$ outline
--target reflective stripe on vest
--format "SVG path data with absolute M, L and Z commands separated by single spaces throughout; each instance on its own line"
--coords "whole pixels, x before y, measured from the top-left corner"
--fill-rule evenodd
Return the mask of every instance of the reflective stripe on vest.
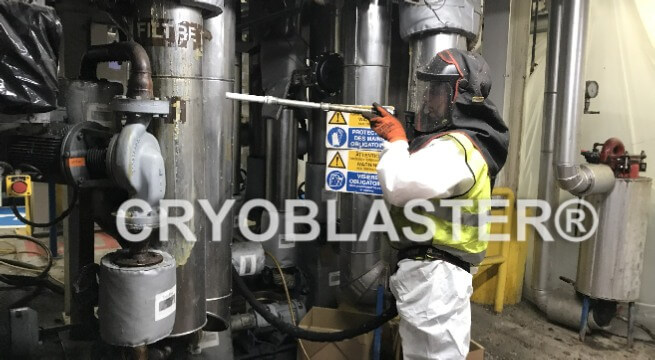
M 480 208 L 477 200 L 487 200 L 491 198 L 491 188 L 487 165 L 480 151 L 476 149 L 473 143 L 464 133 L 453 132 L 442 135 L 452 139 L 453 143 L 462 148 L 466 155 L 467 162 L 475 177 L 475 184 L 465 193 L 451 199 L 460 200 L 472 200 L 470 205 L 460 207 L 461 214 L 460 218 L 461 230 L 459 238 L 453 235 L 453 206 L 440 206 L 440 199 L 430 199 L 436 210 L 428 212 L 416 207 L 413 211 L 429 218 L 435 223 L 436 230 L 432 237 L 432 245 L 442 250 L 447 251 L 474 265 L 479 264 L 484 258 L 487 242 L 479 240 L 481 233 L 489 234 L 490 224 L 479 225 L 479 215 L 490 212 L 490 208 Z M 402 228 L 408 226 L 417 234 L 425 233 L 426 228 L 422 225 L 411 222 L 404 216 L 403 209 L 392 206 L 391 213 L 394 223 L 401 238 L 401 247 L 418 244 L 404 238 Z

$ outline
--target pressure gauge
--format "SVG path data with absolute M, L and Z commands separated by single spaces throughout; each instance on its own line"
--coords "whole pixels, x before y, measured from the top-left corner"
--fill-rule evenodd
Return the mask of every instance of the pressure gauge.
M 599 87 L 598 83 L 597 82 L 592 80 L 593 81 L 586 81 L 586 87 L 585 96 L 588 98 L 594 98 L 598 95 Z

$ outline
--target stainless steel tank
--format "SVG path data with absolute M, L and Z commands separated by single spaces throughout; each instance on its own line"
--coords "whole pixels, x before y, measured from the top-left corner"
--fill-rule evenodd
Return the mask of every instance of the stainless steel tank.
M 195 215 L 187 224 L 197 241 L 187 241 L 176 227 L 170 227 L 169 238 L 155 245 L 174 256 L 177 266 L 177 306 L 174 329 L 171 336 L 179 336 L 191 333 L 203 327 L 206 323 L 205 280 L 205 231 L 210 228 L 207 218 L 203 216 L 197 200 L 205 198 L 205 162 L 207 150 L 203 129 L 203 97 L 202 66 L 204 33 L 203 28 L 203 17 L 200 9 L 181 5 L 175 1 L 152 0 L 136 2 L 136 11 L 133 31 L 135 40 L 144 46 L 151 60 L 153 87 L 155 97 L 170 99 L 174 112 L 168 120 L 152 121 L 152 131 L 159 141 L 166 168 L 166 199 L 185 200 L 193 203 Z M 172 210 L 171 215 L 180 216 L 179 212 Z
M 233 171 L 235 131 L 237 120 L 234 116 L 234 102 L 225 98 L 225 92 L 233 91 L 235 80 L 235 44 L 236 40 L 235 27 L 236 23 L 235 0 L 226 0 L 222 6 L 223 11 L 220 15 L 205 19 L 204 24 L 205 35 L 203 58 L 203 123 L 206 145 L 205 180 L 207 197 L 215 212 L 219 210 L 226 200 L 233 197 Z M 207 250 L 206 261 L 206 294 L 208 315 L 213 319 L 229 323 L 231 293 L 232 295 L 231 268 L 231 249 L 233 222 L 232 210 L 220 226 L 220 241 L 213 237 L 212 231 L 206 231 Z M 219 330 L 220 325 L 209 322 L 206 330 Z
M 599 223 L 597 231 L 592 237 L 581 244 L 577 271 L 576 290 L 593 298 L 629 302 L 636 301 L 639 296 L 640 282 L 646 237 L 652 179 L 643 177 L 635 179 L 617 179 L 613 189 L 610 193 L 589 196 L 585 198 L 597 210 Z M 585 226 L 590 227 L 590 214 L 586 215 Z

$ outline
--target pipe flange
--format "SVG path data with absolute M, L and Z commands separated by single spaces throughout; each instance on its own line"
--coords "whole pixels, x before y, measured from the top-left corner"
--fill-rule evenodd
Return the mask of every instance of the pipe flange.
M 170 108 L 169 102 L 165 100 L 153 99 L 140 99 L 130 98 L 123 96 L 117 96 L 110 102 L 109 106 L 112 111 L 123 113 L 127 113 L 150 114 L 154 116 L 165 116 L 169 114 Z
M 159 220 L 159 213 L 158 209 L 154 209 L 147 213 L 139 211 L 135 211 L 129 210 L 122 214 L 116 213 L 115 215 L 118 220 L 124 221 L 126 228 L 130 231 L 140 232 L 145 227 L 154 228 L 158 228 L 160 223 Z

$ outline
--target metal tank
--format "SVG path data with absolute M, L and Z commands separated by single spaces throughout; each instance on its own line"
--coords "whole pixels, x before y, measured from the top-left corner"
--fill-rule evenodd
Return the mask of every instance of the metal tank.
M 376 102 L 383 104 L 387 103 L 391 36 L 390 31 L 391 1 L 383 0 L 375 0 L 361 1 L 348 1 L 343 8 L 343 28 L 344 80 L 343 101 L 347 104 L 369 104 Z M 385 286 L 389 275 L 388 265 L 383 258 L 383 249 L 386 245 L 385 241 L 380 233 L 375 233 L 366 241 L 344 243 L 341 248 L 340 268 L 342 300 L 365 305 L 375 304 L 377 286 L 381 285 Z M 340 194 L 340 232 L 359 234 L 363 228 L 368 212 L 375 197 L 366 195 Z
M 165 199 L 193 202 L 195 216 L 186 223 L 198 241 L 188 241 L 176 227 L 169 227 L 169 238 L 155 245 L 173 256 L 176 262 L 177 294 L 175 323 L 171 336 L 187 335 L 200 329 L 206 324 L 205 269 L 205 231 L 210 228 L 207 218 L 199 215 L 202 211 L 196 200 L 205 198 L 205 162 L 207 151 L 204 135 L 202 102 L 203 98 L 202 63 L 204 33 L 203 28 L 203 17 L 200 9 L 181 5 L 176 2 L 163 0 L 137 1 L 133 31 L 135 40 L 145 47 L 151 61 L 154 96 L 170 100 L 172 110 L 168 120 L 157 120 L 152 123 L 152 132 L 158 139 L 165 162 L 166 174 L 166 188 Z M 168 214 L 179 217 L 182 211 L 171 209 Z
M 235 139 L 236 119 L 234 115 L 234 102 L 225 99 L 225 92 L 233 91 L 235 80 L 235 43 L 236 39 L 235 28 L 236 21 L 235 0 L 226 0 L 222 6 L 223 11 L 220 15 L 205 19 L 204 24 L 205 38 L 203 56 L 203 119 L 206 149 L 205 171 L 205 180 L 207 199 L 217 213 L 226 200 L 233 197 L 233 161 L 235 157 L 233 143 Z M 232 291 L 231 272 L 231 247 L 233 223 L 233 212 L 230 211 L 220 226 L 220 241 L 214 237 L 211 230 L 205 233 L 207 244 L 206 267 L 206 294 L 209 322 L 206 330 L 220 330 L 229 323 L 231 295 Z
M 617 179 L 613 189 L 610 193 L 593 195 L 585 198 L 597 211 L 599 224 L 597 230 L 592 237 L 581 244 L 579 256 L 577 275 L 575 286 L 577 291 L 592 298 L 628 302 L 636 301 L 639 297 L 640 282 L 647 231 L 647 225 L 652 179 L 642 177 L 634 179 Z M 589 229 L 591 225 L 590 221 L 586 221 L 585 226 Z M 591 219 L 591 215 L 587 213 L 586 220 Z

